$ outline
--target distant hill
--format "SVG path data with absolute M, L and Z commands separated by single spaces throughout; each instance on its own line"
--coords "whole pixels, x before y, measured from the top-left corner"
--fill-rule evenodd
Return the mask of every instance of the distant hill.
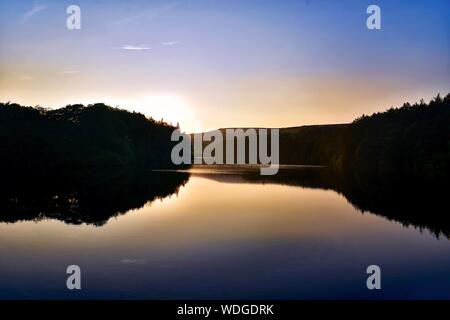
M 325 165 L 329 165 L 331 160 L 335 154 L 339 152 L 340 144 L 340 138 L 351 124 L 331 124 L 329 125 L 313 125 L 285 128 L 280 128 L 280 163 L 285 164 Z
M 280 136 L 280 164 L 325 165 L 330 163 L 331 158 L 337 151 L 338 144 L 332 142 L 351 124 L 331 124 L 327 125 L 311 125 L 283 128 L 279 128 Z M 271 128 L 248 127 L 244 128 L 219 128 L 225 141 L 226 139 L 226 130 L 230 129 L 234 130 L 241 129 L 245 132 L 249 129 L 255 129 L 257 133 L 259 129 L 273 129 Z M 245 139 L 244 135 L 240 135 L 236 131 L 235 148 L 235 152 L 237 141 Z M 223 149 L 225 162 L 226 143 L 224 141 Z M 203 146 L 209 145 L 209 141 L 204 141 Z M 246 144 L 246 153 L 248 153 L 248 138 Z M 201 157 L 201 154 L 195 154 L 196 158 Z M 190 136 L 192 139 L 194 134 Z

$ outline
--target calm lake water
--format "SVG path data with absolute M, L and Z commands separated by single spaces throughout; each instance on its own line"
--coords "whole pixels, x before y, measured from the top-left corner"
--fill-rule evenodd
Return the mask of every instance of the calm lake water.
M 240 170 L 230 171 L 198 168 L 183 172 L 160 172 L 158 178 L 164 180 L 166 175 L 183 175 L 183 180 L 173 192 L 157 194 L 155 190 L 143 206 L 139 203 L 119 208 L 119 212 L 99 223 L 94 223 L 83 215 L 75 224 L 55 215 L 45 214 L 50 208 L 38 209 L 33 217 L 5 218 L 0 224 L 0 299 L 43 298 L 236 299 L 299 299 L 330 298 L 335 299 L 450 298 L 450 241 L 443 235 L 438 236 L 426 228 L 407 226 L 383 216 L 362 211 L 339 192 L 314 183 L 294 183 L 246 178 Z M 82 291 L 66 290 L 66 267 L 73 264 L 80 265 L 82 272 Z M 366 287 L 366 267 L 373 264 L 380 265 L 382 273 L 382 290 L 369 291 Z M 99 201 L 91 200 L 89 209 L 116 206 L 117 196 L 104 196 L 88 190 Z M 18 208 L 3 205 L 2 216 L 8 216 L 8 208 Z M 75 196 L 69 202 L 83 202 Z M 23 201 L 20 197 L 11 201 L 15 203 Z

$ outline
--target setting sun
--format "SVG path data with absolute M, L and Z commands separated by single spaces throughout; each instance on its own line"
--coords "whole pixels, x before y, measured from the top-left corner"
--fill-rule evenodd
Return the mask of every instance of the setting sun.
M 130 110 L 142 113 L 156 120 L 163 120 L 174 125 L 179 124 L 182 131 L 189 132 L 197 132 L 202 130 L 200 121 L 196 117 L 191 104 L 184 98 L 179 95 L 171 93 L 153 93 L 138 99 L 134 99 L 125 105 L 119 106 L 127 109 L 131 108 Z
M 167 92 L 156 92 L 145 95 L 128 98 L 118 97 L 92 97 L 89 99 L 78 99 L 84 104 L 93 104 L 103 102 L 107 104 L 118 108 L 141 113 L 156 120 L 163 120 L 166 122 L 175 126 L 179 124 L 181 130 L 187 133 L 199 132 L 203 131 L 202 123 L 197 117 L 191 103 L 185 98 L 178 94 Z

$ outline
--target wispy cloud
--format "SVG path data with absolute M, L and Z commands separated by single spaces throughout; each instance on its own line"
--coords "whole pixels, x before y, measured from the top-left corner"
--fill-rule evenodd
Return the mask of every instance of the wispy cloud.
M 180 43 L 180 41 L 166 41 L 168 42 L 163 42 L 162 45 L 165 46 L 171 46 L 176 45 Z
M 43 10 L 47 8 L 47 6 L 45 5 L 39 5 L 35 4 L 32 8 L 21 16 L 19 20 L 19 23 L 24 23 L 30 19 L 30 18 Z
M 149 50 L 150 48 L 151 47 L 142 46 L 126 45 L 127 46 L 123 46 L 122 49 L 127 50 Z
M 21 80 L 26 81 L 33 80 L 33 77 L 29 75 L 20 75 L 18 78 Z
M 57 72 L 58 74 L 67 75 L 77 74 L 81 72 L 77 70 L 64 70 L 62 71 Z
M 180 2 L 174 2 L 158 9 L 154 9 L 154 8 L 146 10 L 136 15 L 123 18 L 112 22 L 112 24 L 124 24 L 129 23 L 145 18 L 147 21 L 152 19 L 165 13 L 171 10 L 180 4 Z

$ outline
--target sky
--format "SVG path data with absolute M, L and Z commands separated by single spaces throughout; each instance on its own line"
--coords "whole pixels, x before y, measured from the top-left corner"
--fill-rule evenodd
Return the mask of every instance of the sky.
M 285 127 L 302 125 L 350 122 L 360 115 L 381 111 L 408 101 L 429 100 L 438 93 L 445 95 L 450 92 L 450 0 L 296 0 L 178 0 L 117 1 L 113 0 L 72 0 L 12 1 L 0 0 L 0 100 L 59 109 L 68 104 L 101 102 L 142 113 L 180 125 L 183 130 L 190 132 L 227 127 Z M 369 30 L 366 26 L 367 6 L 377 4 L 381 10 L 381 30 Z M 66 8 L 74 3 L 81 8 L 81 30 L 68 30 Z

